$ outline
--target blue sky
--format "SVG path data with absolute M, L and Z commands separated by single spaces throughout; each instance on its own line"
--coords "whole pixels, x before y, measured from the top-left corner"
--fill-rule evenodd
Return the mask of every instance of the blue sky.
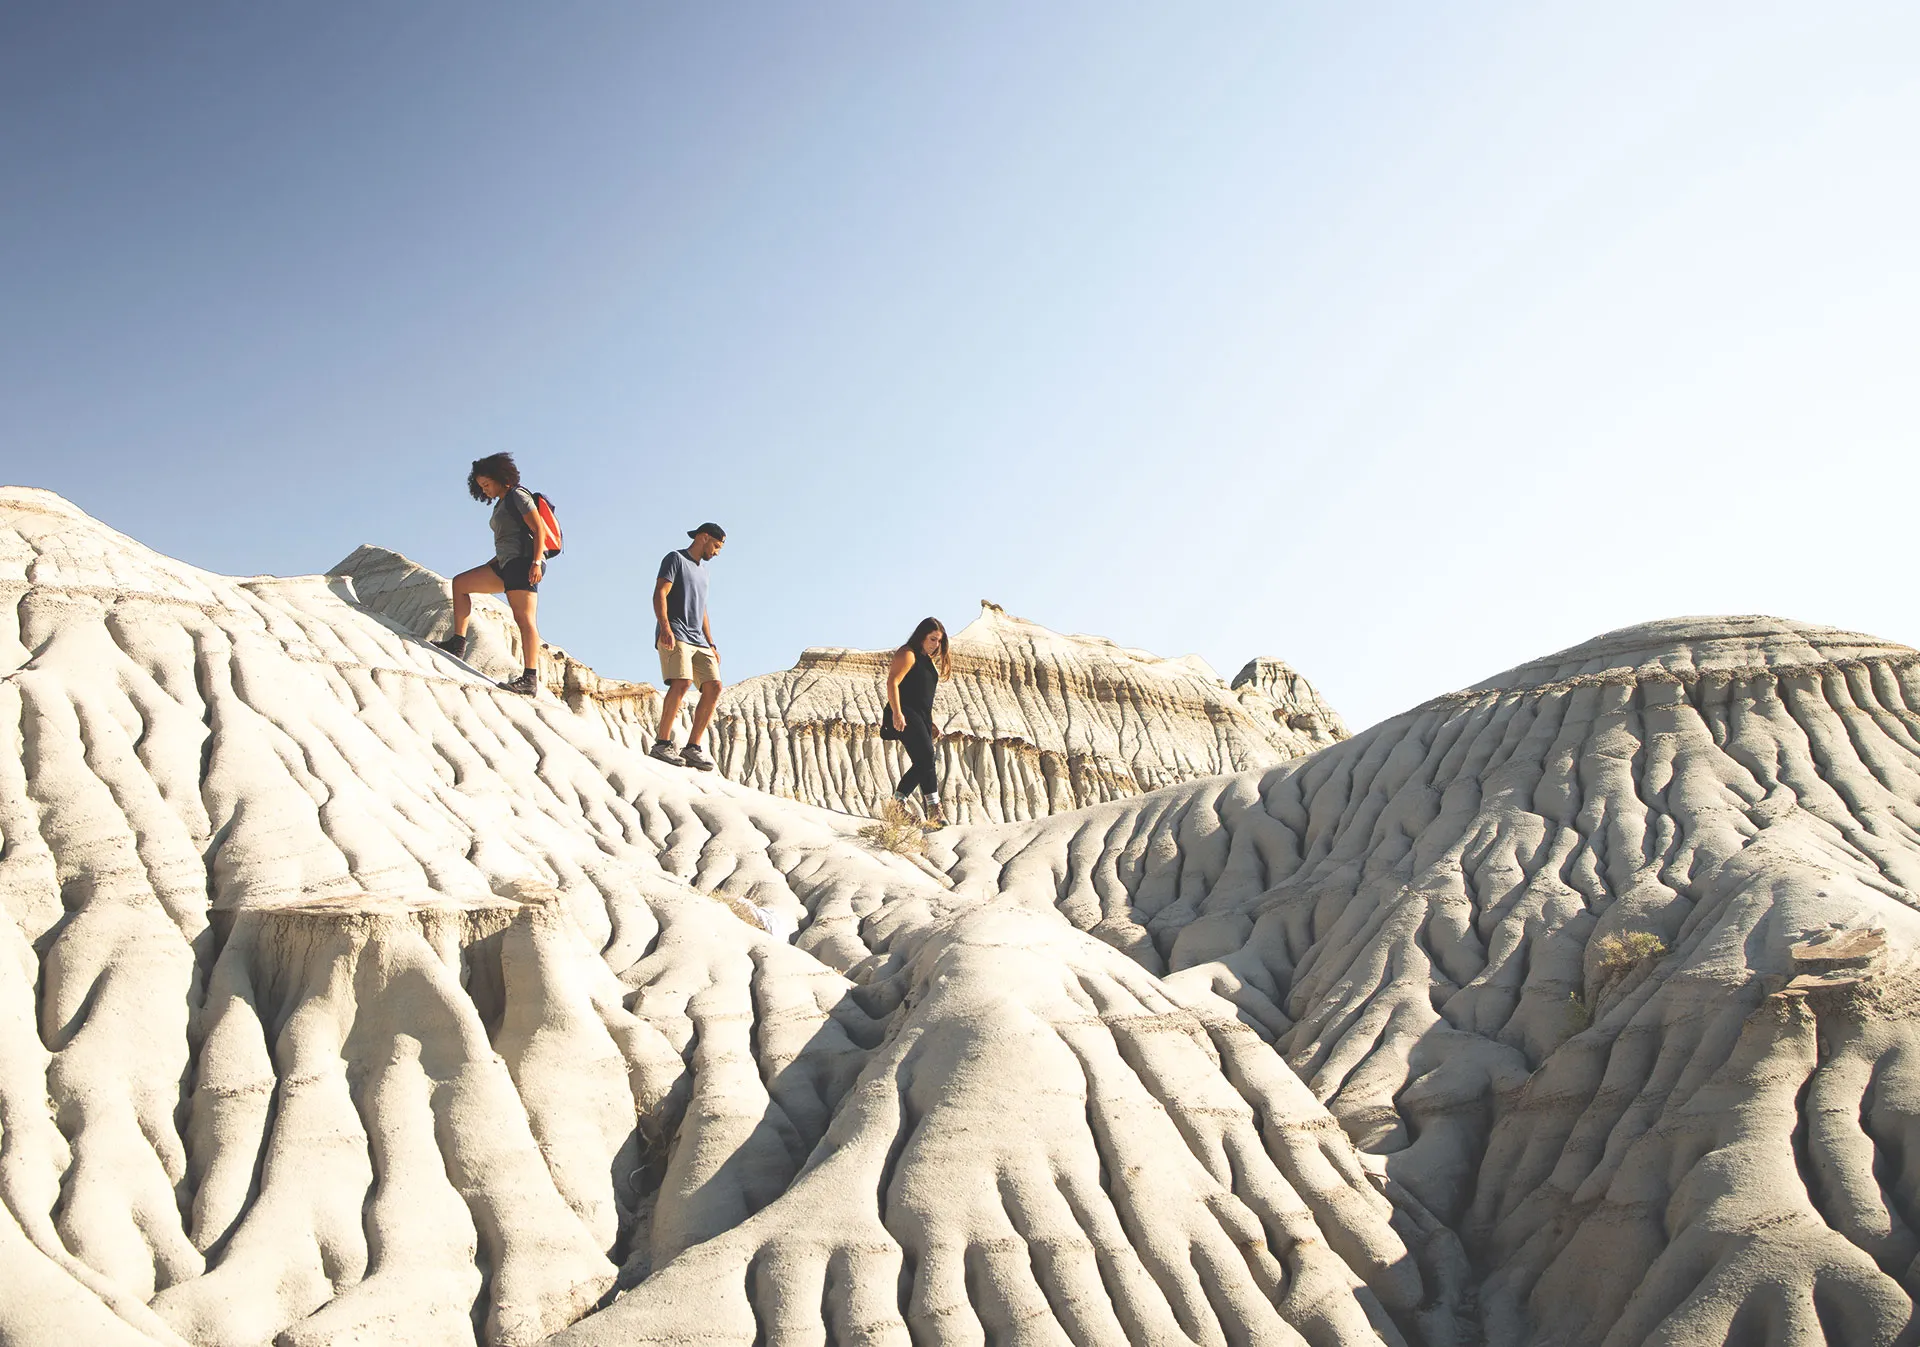
M 713 580 L 714 623 L 732 679 L 788 665 L 806 644 L 893 645 L 928 611 L 961 625 L 984 597 L 1048 625 L 1209 660 L 1226 676 L 1256 653 L 1290 659 L 1357 725 L 1609 627 L 1678 613 L 1767 611 L 1920 643 L 1913 565 L 1920 350 L 1920 9 L 1908 4 L 967 4 L 114 4 L 20 0 L 0 7 L 0 479 L 52 488 L 156 549 L 225 573 L 320 571 L 369 540 L 451 573 L 489 555 L 484 512 L 462 492 L 469 459 L 507 449 L 562 511 L 570 546 L 542 592 L 542 634 L 610 675 L 655 678 L 646 594 L 660 555 L 706 517 L 731 530 Z

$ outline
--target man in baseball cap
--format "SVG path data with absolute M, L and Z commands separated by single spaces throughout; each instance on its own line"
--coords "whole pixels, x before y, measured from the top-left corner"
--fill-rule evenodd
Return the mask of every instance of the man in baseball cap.
M 666 689 L 656 740 L 649 755 L 663 762 L 711 771 L 715 765 L 702 748 L 702 739 L 712 719 L 722 687 L 719 675 L 720 655 L 712 637 L 708 605 L 708 577 L 704 564 L 722 550 L 726 537 L 725 530 L 710 520 L 689 531 L 690 546 L 667 553 L 660 566 L 653 597 L 657 648 Z M 701 689 L 686 747 L 676 750 L 673 740 L 673 724 L 688 687 L 697 682 Z

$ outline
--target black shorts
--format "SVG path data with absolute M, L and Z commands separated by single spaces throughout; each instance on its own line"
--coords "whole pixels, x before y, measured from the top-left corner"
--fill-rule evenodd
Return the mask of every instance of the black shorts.
M 529 573 L 533 558 L 522 557 L 504 561 L 494 560 L 489 562 L 489 567 L 501 580 L 506 591 L 511 592 L 517 591 L 538 592 L 538 582 L 531 579 Z

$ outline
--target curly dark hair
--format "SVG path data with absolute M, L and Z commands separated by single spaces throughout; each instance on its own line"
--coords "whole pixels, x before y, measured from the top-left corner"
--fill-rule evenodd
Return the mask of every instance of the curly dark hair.
M 467 480 L 467 486 L 471 497 L 478 502 L 488 500 L 479 487 L 478 478 L 484 476 L 510 489 L 520 484 L 520 475 L 511 455 L 507 453 L 497 453 L 473 461 Z

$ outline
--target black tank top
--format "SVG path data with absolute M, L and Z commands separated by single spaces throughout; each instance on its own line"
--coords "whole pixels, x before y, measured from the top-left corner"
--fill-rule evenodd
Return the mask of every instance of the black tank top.
M 910 720 L 916 718 L 930 725 L 932 707 L 939 680 L 938 669 L 923 651 L 915 650 L 913 664 L 901 682 L 899 689 L 899 702 L 904 717 Z M 898 732 L 893 730 L 890 710 L 883 708 L 882 736 L 887 739 L 897 737 Z

